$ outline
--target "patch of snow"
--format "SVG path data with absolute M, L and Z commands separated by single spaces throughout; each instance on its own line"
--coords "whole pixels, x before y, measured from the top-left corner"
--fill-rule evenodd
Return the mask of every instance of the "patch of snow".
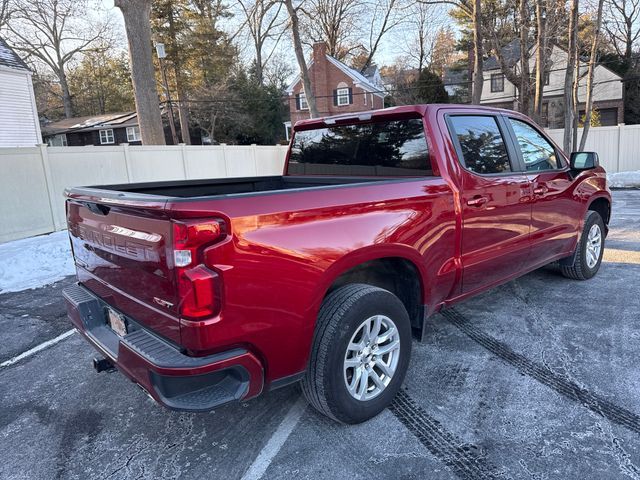
M 36 288 L 53 283 L 75 273 L 75 269 L 70 247 L 69 237 L 67 231 L 61 231 L 46 235 L 38 236 L 6 243 L 0 245 L 0 294 Z
M 610 187 L 623 188 L 640 188 L 640 170 L 635 171 L 627 171 L 615 173 L 608 173 L 607 176 Z

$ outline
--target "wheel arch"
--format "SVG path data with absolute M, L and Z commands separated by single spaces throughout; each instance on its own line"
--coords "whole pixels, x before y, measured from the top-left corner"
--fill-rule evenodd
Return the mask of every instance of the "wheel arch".
M 322 300 L 335 289 L 351 283 L 363 283 L 368 284 L 391 291 L 401 300 L 410 316 L 412 328 L 417 335 L 421 334 L 427 301 L 425 295 L 426 274 L 424 270 L 421 254 L 405 245 L 387 245 L 383 247 L 367 247 L 349 253 L 334 263 L 325 273 L 318 289 L 316 315 L 319 310 Z
M 587 207 L 587 211 L 596 211 L 600 215 L 603 220 L 605 227 L 608 231 L 608 225 L 610 220 L 611 212 L 611 201 L 608 197 L 604 196 L 593 197 L 589 203 Z

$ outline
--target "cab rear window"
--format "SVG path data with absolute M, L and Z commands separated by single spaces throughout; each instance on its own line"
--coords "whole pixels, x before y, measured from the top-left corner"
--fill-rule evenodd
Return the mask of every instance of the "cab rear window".
M 337 126 L 296 132 L 291 149 L 288 168 L 288 174 L 351 176 L 433 176 L 423 125 L 421 119 L 407 119 L 365 124 Z

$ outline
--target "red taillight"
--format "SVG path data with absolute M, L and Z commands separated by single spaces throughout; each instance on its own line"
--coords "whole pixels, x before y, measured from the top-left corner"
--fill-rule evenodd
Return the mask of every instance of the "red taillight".
M 176 249 L 180 249 L 192 247 L 198 247 L 215 241 L 222 236 L 222 229 L 221 224 L 217 221 L 209 221 L 205 222 L 193 221 L 185 222 L 174 222 L 174 245 Z
M 220 283 L 218 274 L 202 265 L 187 269 L 179 269 L 178 276 L 178 286 L 180 301 L 180 316 L 189 319 L 200 319 L 210 317 L 215 315 L 219 312 L 221 294 Z
M 180 316 L 187 319 L 196 320 L 214 316 L 219 312 L 221 303 L 221 280 L 218 274 L 204 265 L 202 257 L 204 247 L 208 246 L 223 238 L 224 234 L 223 223 L 214 220 L 202 221 L 187 220 L 189 221 L 173 221 L 173 257 L 179 297 L 179 312 Z

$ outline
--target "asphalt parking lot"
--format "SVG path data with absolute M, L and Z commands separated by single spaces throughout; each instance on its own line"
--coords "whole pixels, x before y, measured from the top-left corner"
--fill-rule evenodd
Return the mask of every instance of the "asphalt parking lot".
M 614 212 L 603 265 L 597 277 L 587 282 L 567 281 L 552 267 L 546 267 L 431 318 L 426 342 L 415 344 L 405 389 L 390 409 L 365 424 L 350 427 L 335 424 L 305 405 L 296 386 L 272 392 L 249 402 L 225 406 L 207 414 L 175 413 L 158 406 L 120 374 L 96 374 L 90 365 L 95 351 L 76 334 L 0 370 L 0 478 L 78 478 L 257 478 L 334 478 L 479 479 L 483 478 L 544 479 L 640 479 L 640 191 L 615 191 Z M 0 364 L 69 330 L 60 291 L 73 280 L 69 278 L 49 287 L 0 295 Z

